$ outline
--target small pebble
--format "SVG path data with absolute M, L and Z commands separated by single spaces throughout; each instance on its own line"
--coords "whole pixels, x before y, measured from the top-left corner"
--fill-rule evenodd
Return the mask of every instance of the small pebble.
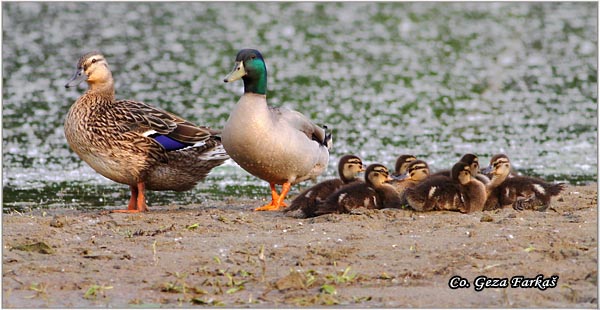
M 480 222 L 493 222 L 493 217 L 488 214 L 485 214 L 481 217 Z
M 52 220 L 50 222 L 50 226 L 53 227 L 60 228 L 64 226 L 64 220 L 56 216 L 54 216 Z

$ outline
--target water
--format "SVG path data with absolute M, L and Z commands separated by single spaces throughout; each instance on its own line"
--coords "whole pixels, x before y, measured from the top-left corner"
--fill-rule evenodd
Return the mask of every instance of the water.
M 222 79 L 232 69 L 236 52 L 242 48 L 257 48 L 264 54 L 269 72 L 269 103 L 293 108 L 334 129 L 334 148 L 325 178 L 335 175 L 338 157 L 353 152 L 369 163 L 382 162 L 392 169 L 396 156 L 408 152 L 426 160 L 433 169 L 449 168 L 465 152 L 477 153 L 485 164 L 494 153 L 507 153 L 518 170 L 547 179 L 579 184 L 597 180 L 597 3 L 125 3 L 16 3 L 2 3 L 3 42 L 2 51 L 3 79 L 3 209 L 55 206 L 70 208 L 100 208 L 126 205 L 129 187 L 111 182 L 93 171 L 68 149 L 62 130 L 65 114 L 84 88 L 64 90 L 64 84 L 73 72 L 78 58 L 87 51 L 101 50 L 107 58 L 116 81 L 117 98 L 140 100 L 167 109 L 197 123 L 220 129 L 242 92 L 242 82 L 223 84 Z M 237 195 L 259 199 L 268 196 L 267 184 L 248 174 L 231 161 L 213 171 L 207 180 L 188 193 L 150 192 L 150 204 L 188 204 Z

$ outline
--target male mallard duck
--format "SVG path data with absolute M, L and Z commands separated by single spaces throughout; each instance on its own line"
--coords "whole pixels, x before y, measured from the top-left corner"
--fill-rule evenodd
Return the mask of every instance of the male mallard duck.
M 315 185 L 299 194 L 292 202 L 290 206 L 286 211 L 290 211 L 301 210 L 304 216 L 314 213 L 318 203 L 325 200 L 329 195 L 346 185 L 354 182 L 361 181 L 357 176 L 360 172 L 366 171 L 360 158 L 354 155 L 345 155 L 339 160 L 338 169 L 339 178 L 335 179 L 327 180 Z
M 400 155 L 397 159 L 395 163 L 395 169 L 393 174 L 392 172 L 392 177 L 398 180 L 402 180 L 403 178 L 407 177 L 407 170 L 408 166 L 411 162 L 416 160 L 416 157 L 412 155 L 404 154 L 405 155 Z
M 211 169 L 221 164 L 228 158 L 218 138 L 212 135 L 213 131 L 205 127 L 199 127 L 173 114 L 140 102 L 125 100 L 115 100 L 114 82 L 107 62 L 103 55 L 97 52 L 92 52 L 84 55 L 78 60 L 76 72 L 65 86 L 67 88 L 76 86 L 85 80 L 90 88 L 71 106 L 65 120 L 64 129 L 67 141 L 72 150 L 84 161 L 100 174 L 116 182 L 130 185 L 131 195 L 127 210 L 117 210 L 114 212 L 141 212 L 147 210 L 145 190 L 169 190 L 182 191 L 189 190 L 207 175 Z
M 480 169 L 479 160 L 475 154 L 468 153 L 462 156 L 459 162 L 463 162 L 469 164 L 470 166 L 471 175 L 478 180 L 484 184 L 489 184 L 490 180 L 487 175 L 480 173 Z M 450 177 L 451 170 L 441 170 L 431 175 L 433 176 L 442 175 Z
M 545 211 L 550 205 L 551 197 L 559 194 L 564 189 L 565 183 L 552 184 L 537 178 L 522 176 L 517 176 L 509 177 L 511 170 L 511 166 L 509 158 L 504 154 L 498 154 L 493 157 L 493 161 L 488 169 L 491 170 L 492 179 L 487 186 L 488 196 L 484 209 L 491 210 L 505 207 L 510 205 L 516 210 L 530 209 L 540 211 Z
M 406 170 L 407 178 L 400 180 L 393 180 L 389 182 L 396 190 L 400 199 L 402 205 L 407 205 L 406 196 L 406 189 L 414 187 L 424 180 L 429 177 L 429 168 L 426 162 L 421 160 L 412 160 L 407 166 Z
M 367 167 L 365 174 L 365 182 L 356 182 L 343 187 L 327 197 L 325 201 L 319 204 L 313 214 L 305 214 L 308 216 L 316 216 L 331 213 L 349 213 L 351 210 L 362 207 L 369 209 L 398 208 L 401 207 L 398 195 L 393 187 L 385 182 L 391 180 L 388 170 L 385 166 L 378 164 L 372 164 Z
M 482 210 L 486 199 L 486 192 L 485 187 L 482 183 L 471 176 L 470 165 L 463 162 L 458 162 L 453 167 L 451 171 L 451 178 L 444 176 L 432 176 L 427 179 L 415 187 L 406 190 L 406 198 L 410 206 L 417 211 L 448 210 L 468 213 Z
M 328 165 L 331 137 L 324 128 L 317 126 L 299 112 L 287 109 L 268 106 L 266 97 L 267 85 L 267 72 L 265 62 L 259 51 L 245 48 L 237 54 L 234 70 L 223 81 L 232 82 L 241 78 L 244 83 L 244 93 L 231 113 L 222 133 L 222 143 L 229 156 L 244 169 L 255 176 L 270 183 L 272 198 L 270 203 L 255 210 L 280 210 L 286 206 L 284 200 L 292 185 L 310 179 L 314 179 L 324 171 Z M 276 192 L 275 184 L 282 184 L 281 195 Z

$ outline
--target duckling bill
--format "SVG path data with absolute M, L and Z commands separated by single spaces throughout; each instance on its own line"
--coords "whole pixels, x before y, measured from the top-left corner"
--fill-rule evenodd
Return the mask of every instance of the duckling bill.
M 259 51 L 251 49 L 243 49 L 237 54 L 234 69 L 223 81 L 227 83 L 242 79 L 244 84 L 244 93 L 230 114 L 222 133 L 222 143 L 229 156 L 246 171 L 255 176 L 268 182 L 271 189 L 271 202 L 254 210 L 281 210 L 287 206 L 284 200 L 292 185 L 314 178 L 323 173 L 328 164 L 331 135 L 323 128 L 316 125 L 299 112 L 280 107 L 272 107 L 267 104 L 267 71 L 264 59 Z M 278 184 L 282 185 L 281 194 L 275 189 Z
M 392 173 L 392 177 L 397 180 L 401 180 L 407 177 L 407 172 L 408 166 L 409 164 L 417 159 L 414 155 L 404 154 L 399 156 L 398 156 L 397 160 L 396 158 L 394 173 Z

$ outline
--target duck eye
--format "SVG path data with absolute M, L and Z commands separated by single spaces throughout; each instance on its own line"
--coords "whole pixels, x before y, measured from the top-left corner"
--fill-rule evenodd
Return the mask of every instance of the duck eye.
M 95 59 L 92 59 L 91 63 L 92 61 L 92 65 L 93 64 L 97 62 L 97 59 L 93 58 Z
M 252 59 L 256 59 L 256 55 L 252 55 L 251 58 Z

